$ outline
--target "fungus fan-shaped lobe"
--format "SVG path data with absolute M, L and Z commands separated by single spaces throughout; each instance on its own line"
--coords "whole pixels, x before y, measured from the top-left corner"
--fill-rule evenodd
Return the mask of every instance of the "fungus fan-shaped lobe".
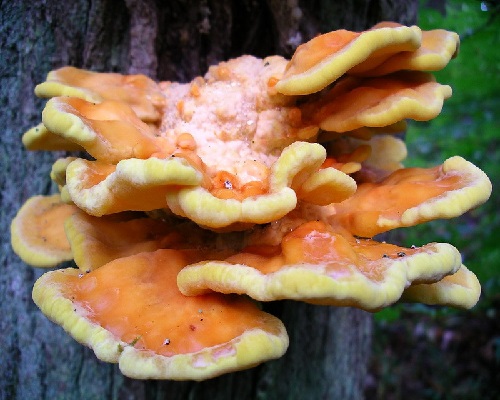
M 320 35 L 298 47 L 295 52 L 292 60 L 288 64 L 285 71 L 285 76 L 292 74 L 302 73 L 311 69 L 329 57 L 337 53 L 346 47 L 363 33 L 359 32 L 354 32 L 342 29 Z
M 180 290 L 187 295 L 197 295 L 213 291 L 225 293 L 244 293 L 256 299 L 266 301 L 281 299 L 292 299 L 327 305 L 353 306 L 369 310 L 375 310 L 398 301 L 405 288 L 412 282 L 434 282 L 457 270 L 461 263 L 460 253 L 452 246 L 445 244 L 431 244 L 418 248 L 408 249 L 367 239 L 357 239 L 342 229 L 336 230 L 322 221 L 311 221 L 300 225 L 282 238 L 281 245 L 254 244 L 225 259 L 204 261 L 187 266 L 181 270 L 177 278 Z
M 312 203 L 327 204 L 345 199 L 355 191 L 356 185 L 353 179 L 341 171 L 320 168 L 326 156 L 324 147 L 317 144 L 301 142 L 296 142 L 285 149 L 276 163 L 272 166 L 270 174 L 270 184 L 265 186 L 265 190 L 258 186 L 256 191 L 243 192 L 247 197 L 240 199 L 230 194 L 221 198 L 218 191 L 214 189 L 209 177 L 203 169 L 180 156 L 166 158 L 130 159 L 122 160 L 117 165 L 96 161 L 77 159 L 67 165 L 66 174 L 66 188 L 73 201 L 83 210 L 89 214 L 99 216 L 129 210 L 137 210 L 148 211 L 161 208 L 169 208 L 178 215 L 189 218 L 199 224 L 211 228 L 227 227 L 235 223 L 265 223 L 278 219 L 295 208 L 298 197 Z M 228 192 L 237 191 L 236 187 L 224 190 Z
M 406 168 L 397 170 L 380 182 L 359 184 L 355 194 L 343 202 L 332 206 L 335 211 L 332 220 L 354 234 L 365 237 L 372 237 L 380 233 L 403 226 L 411 226 L 435 219 L 456 217 L 484 202 L 489 198 L 492 189 L 490 181 L 485 173 L 471 163 L 460 157 L 456 156 L 445 161 L 442 165 L 430 168 Z
M 304 95 L 317 92 L 334 82 L 347 72 L 360 72 L 371 69 L 382 63 L 393 54 L 403 51 L 414 51 L 420 46 L 422 33 L 418 27 L 396 26 L 398 27 L 387 26 L 358 33 L 341 30 L 330 32 L 315 38 L 297 48 L 282 78 L 276 85 L 276 89 L 281 93 L 289 95 Z M 333 46 L 328 46 L 328 43 L 333 43 Z
M 131 218 L 126 215 L 116 215 L 108 217 L 93 217 L 79 211 L 66 220 L 65 229 L 71 248 L 76 265 L 83 271 L 88 271 L 96 269 L 115 259 L 121 258 L 142 252 L 153 251 L 178 244 L 183 238 L 180 232 L 180 226 L 167 223 L 163 221 L 144 217 L 146 216 Z
M 107 100 L 119 101 L 129 105 L 140 118 L 145 121 L 157 121 L 160 117 L 160 109 L 164 103 L 164 98 L 157 83 L 143 75 L 124 75 L 116 73 L 99 73 L 71 67 L 65 67 L 51 71 L 47 76 L 46 81 L 38 85 L 35 89 L 35 94 L 40 97 L 53 97 L 64 96 L 78 98 L 92 102 L 99 102 Z
M 38 306 L 54 321 L 61 324 L 78 340 L 92 347 L 98 357 L 108 361 L 119 362 L 123 372 L 132 377 L 174 379 L 203 379 L 233 370 L 242 369 L 281 355 L 286 349 L 288 342 L 284 328 L 279 320 L 261 311 L 253 302 L 241 297 L 231 297 L 214 294 L 188 298 L 179 293 L 175 281 L 176 274 L 186 263 L 199 259 L 199 254 L 195 251 L 182 253 L 174 250 L 160 250 L 150 253 L 142 253 L 115 260 L 87 274 L 81 274 L 71 269 L 54 271 L 42 276 L 35 286 L 33 297 Z
M 170 155 L 175 148 L 167 140 L 155 136 L 155 130 L 139 119 L 132 109 L 126 104 L 121 102 L 108 100 L 100 103 L 93 103 L 79 98 L 67 97 L 55 97 L 48 101 L 42 113 L 42 121 L 49 131 L 84 148 L 90 155 L 101 161 L 114 163 L 127 158 L 147 158 L 153 155 Z
M 437 71 L 442 69 L 448 64 L 450 60 L 456 56 L 459 50 L 460 39 L 457 33 L 448 31 L 441 29 L 422 31 L 422 44 L 418 49 L 412 52 L 401 52 L 394 55 L 389 58 L 383 63 L 370 70 L 365 71 L 359 75 L 366 76 L 382 76 L 397 71 L 403 70 L 426 71 Z
M 380 127 L 389 126 L 408 118 L 422 121 L 429 120 L 437 116 L 441 111 L 444 100 L 451 96 L 451 90 L 450 86 L 438 84 L 431 74 L 420 72 L 401 72 L 375 78 L 363 78 L 347 77 L 339 81 L 331 90 L 318 100 L 303 106 L 304 114 L 318 124 L 324 131 L 347 132 L 364 127 Z
M 478 302 L 481 292 L 481 286 L 475 274 L 463 264 L 455 273 L 447 276 L 435 283 L 425 283 L 412 285 L 405 290 L 402 297 L 403 301 L 416 302 L 432 305 L 443 305 L 468 309 L 473 307 Z
M 178 190 L 183 186 L 192 186 L 200 184 L 203 175 L 185 160 L 179 157 L 159 158 L 152 157 L 147 159 L 126 159 L 121 161 L 116 165 L 95 161 L 76 159 L 68 165 L 66 175 L 66 186 L 71 198 L 81 209 L 89 214 L 99 216 L 124 211 L 147 211 L 167 207 L 166 194 L 174 188 Z
M 79 210 L 74 205 L 66 204 L 62 202 L 59 194 L 48 196 L 34 196 L 27 200 L 18 212 L 11 224 L 11 241 L 14 251 L 28 264 L 39 267 L 52 267 L 64 261 L 72 260 L 72 255 L 69 243 L 65 235 L 64 228 L 64 221 Z
M 55 134 L 47 129 L 43 123 L 41 123 L 31 128 L 23 134 L 22 139 L 23 144 L 27 150 L 36 151 L 83 151 L 84 149 L 77 143 L 71 141 L 60 135 Z

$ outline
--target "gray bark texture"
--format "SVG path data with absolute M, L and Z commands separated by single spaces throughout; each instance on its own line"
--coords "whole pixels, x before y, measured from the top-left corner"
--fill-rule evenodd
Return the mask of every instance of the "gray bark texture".
M 0 399 L 135 399 L 359 399 L 363 397 L 363 387 L 370 347 L 371 318 L 367 313 L 353 309 L 338 309 L 285 301 L 266 304 L 265 309 L 281 318 L 289 331 L 291 342 L 287 354 L 282 358 L 246 371 L 230 374 L 200 383 L 132 380 L 121 375 L 117 367 L 97 360 L 91 351 L 77 343 L 60 328 L 45 318 L 30 299 L 33 282 L 44 272 L 26 265 L 11 251 L 9 225 L 16 212 L 26 199 L 37 194 L 48 194 L 56 190 L 48 177 L 52 163 L 63 154 L 28 152 L 23 149 L 20 138 L 22 133 L 39 122 L 43 101 L 34 97 L 33 90 L 51 69 L 71 65 L 97 71 L 115 71 L 125 73 L 144 73 L 155 79 L 186 81 L 204 73 L 209 65 L 245 53 L 261 56 L 276 54 L 290 56 L 295 47 L 318 33 L 340 28 L 361 30 L 381 20 L 394 20 L 409 24 L 416 21 L 417 1 L 365 0 L 326 1 L 232 0 L 78 0 L 67 2 L 44 0 L 0 0 L 0 125 L 3 130 L 0 136 L 0 240 Z

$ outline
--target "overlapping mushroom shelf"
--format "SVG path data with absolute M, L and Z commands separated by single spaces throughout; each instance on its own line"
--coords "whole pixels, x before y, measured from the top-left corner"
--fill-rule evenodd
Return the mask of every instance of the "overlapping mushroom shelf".
M 452 88 L 439 84 L 429 72 L 443 68 L 458 51 L 458 35 L 443 30 L 427 31 L 386 22 L 364 32 L 336 31 L 321 35 L 300 46 L 290 61 L 276 55 L 262 59 L 245 55 L 211 67 L 206 75 L 187 83 L 155 82 L 145 76 L 89 72 L 67 66 L 49 73 L 46 81 L 36 87 L 36 95 L 48 98 L 40 124 L 24 133 L 23 142 L 28 150 L 77 150 L 89 156 L 61 158 L 54 163 L 50 176 L 59 188 L 60 194 L 32 197 L 21 209 L 11 225 L 13 248 L 27 264 L 50 268 L 73 258 L 77 267 L 47 272 L 36 282 L 32 297 L 42 311 L 105 361 L 118 362 L 123 373 L 136 378 L 181 379 L 205 379 L 281 356 L 289 345 L 286 331 L 279 319 L 261 311 L 255 302 L 289 299 L 324 305 L 349 306 L 375 311 L 402 300 L 471 308 L 479 298 L 480 286 L 475 275 L 463 265 L 459 251 L 447 242 L 406 248 L 378 240 L 378 234 L 440 218 L 454 218 L 486 201 L 491 192 L 491 183 L 481 170 L 457 155 L 431 168 L 403 168 L 407 148 L 397 134 L 406 130 L 406 119 L 424 121 L 437 117 Z

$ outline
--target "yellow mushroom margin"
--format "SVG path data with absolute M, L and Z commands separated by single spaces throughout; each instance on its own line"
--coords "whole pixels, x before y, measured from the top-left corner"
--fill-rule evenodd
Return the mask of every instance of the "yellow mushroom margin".
M 69 140 L 48 130 L 43 123 L 41 123 L 23 133 L 22 140 L 23 144 L 26 149 L 32 151 L 83 151 L 84 149 L 80 145 Z
M 184 159 L 179 157 L 171 157 L 163 159 L 153 157 L 145 160 L 132 158 L 120 161 L 116 166 L 96 161 L 90 161 L 79 158 L 73 161 L 67 166 L 66 177 L 66 187 L 72 201 L 81 209 L 90 215 L 99 216 L 125 211 L 149 211 L 167 207 L 166 195 L 172 187 L 193 186 L 199 185 L 203 177 L 201 173 Z
M 411 302 L 416 302 L 431 305 L 448 306 L 469 309 L 475 306 L 479 300 L 481 292 L 481 285 L 475 274 L 463 265 L 453 274 L 445 277 L 438 282 L 426 284 L 418 284 L 412 285 L 405 290 L 402 297 L 402 301 Z
M 447 66 L 451 59 L 456 57 L 459 51 L 460 39 L 457 33 L 440 29 L 434 30 L 422 31 L 422 44 L 418 49 L 412 52 L 403 52 L 393 55 L 383 63 L 372 69 L 361 73 L 362 76 L 377 76 L 386 75 L 396 71 L 404 70 L 425 71 L 438 71 Z
M 356 189 L 356 184 L 353 178 L 334 168 L 321 168 L 326 156 L 326 150 L 319 144 L 304 142 L 295 142 L 283 150 L 279 158 L 271 167 L 268 186 L 264 192 L 249 196 L 242 199 L 230 198 L 234 189 L 227 189 L 225 198 L 217 197 L 206 183 L 209 178 L 201 167 L 192 165 L 186 158 L 175 155 L 166 159 L 161 159 L 153 157 L 145 160 L 135 159 L 122 160 L 116 166 L 105 163 L 76 159 L 67 166 L 66 175 L 66 188 L 73 202 L 88 214 L 99 216 L 128 210 L 147 211 L 165 208 L 180 216 L 188 218 L 201 226 L 215 229 L 228 227 L 234 224 L 243 223 L 253 224 L 270 222 L 282 217 L 295 208 L 299 199 L 316 204 L 328 204 L 341 201 L 352 195 Z
M 176 147 L 157 134 L 157 130 L 139 119 L 133 110 L 127 104 L 117 101 L 106 100 L 100 103 L 93 103 L 79 98 L 67 97 L 56 97 L 50 99 L 46 104 L 42 114 L 42 121 L 46 128 L 55 135 L 59 135 L 63 140 L 71 142 L 87 151 L 91 156 L 100 161 L 114 163 L 127 158 L 148 158 L 154 155 L 170 155 Z
M 262 224 L 280 219 L 295 208 L 299 199 L 315 204 L 328 204 L 341 201 L 352 195 L 356 189 L 356 184 L 353 178 L 342 172 L 333 168 L 322 169 L 321 167 L 326 158 L 326 151 L 324 147 L 318 144 L 305 142 L 295 142 L 285 148 L 278 159 L 271 167 L 269 182 L 269 192 L 259 195 L 246 198 L 241 201 L 234 199 L 222 199 L 218 198 L 202 187 L 186 188 L 167 194 L 167 202 L 170 209 L 176 214 L 188 218 L 201 226 L 212 228 L 225 228 L 237 223 Z
M 100 267 L 111 261 L 143 252 L 152 252 L 163 248 L 178 249 L 194 249 L 202 247 L 215 248 L 215 240 L 214 233 L 200 228 L 191 222 L 170 217 L 169 219 L 156 219 L 148 217 L 141 213 L 124 213 L 100 217 L 91 216 L 79 211 L 65 221 L 65 231 L 73 253 L 74 261 L 81 271 L 91 271 Z

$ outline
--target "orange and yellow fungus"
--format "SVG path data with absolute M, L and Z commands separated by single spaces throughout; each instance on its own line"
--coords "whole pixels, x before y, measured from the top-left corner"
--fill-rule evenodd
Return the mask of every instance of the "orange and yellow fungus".
M 186 158 L 177 154 L 170 158 L 127 159 L 120 161 L 116 166 L 100 162 L 75 159 L 66 168 L 66 188 L 73 202 L 88 214 L 99 216 L 128 210 L 149 211 L 161 208 L 168 208 L 177 215 L 189 218 L 200 225 L 212 228 L 223 228 L 235 223 L 266 223 L 280 218 L 295 208 L 298 198 L 316 204 L 327 204 L 345 199 L 354 193 L 356 185 L 354 180 L 342 172 L 333 168 L 321 168 L 326 156 L 325 149 L 316 143 L 296 142 L 286 148 L 269 170 L 264 182 L 256 180 L 244 184 L 228 172 L 219 172 L 211 181 L 202 166 L 197 166 L 201 171 L 192 166 Z
M 115 163 L 123 159 L 132 158 L 139 158 L 143 159 L 153 156 L 169 156 L 176 148 L 166 140 L 157 136 L 156 130 L 140 120 L 131 108 L 125 103 L 110 100 L 99 103 L 94 103 L 74 97 L 55 97 L 48 101 L 42 113 L 42 119 L 45 126 L 53 133 L 83 148 L 93 157 L 100 161 Z
M 82 159 L 76 159 L 67 166 L 66 175 L 66 184 L 67 190 L 73 202 L 84 211 L 91 215 L 100 216 L 125 211 L 148 211 L 167 207 L 166 195 L 172 190 L 176 192 L 183 186 L 191 186 L 198 185 L 204 177 L 184 159 L 180 157 L 171 157 L 164 159 L 157 158 L 139 159 L 132 158 L 120 161 L 117 165 L 108 164 L 97 161 L 90 161 Z
M 414 51 L 406 51 L 395 54 L 381 64 L 370 70 L 361 73 L 362 76 L 379 76 L 402 70 L 427 71 L 437 71 L 443 69 L 449 62 L 453 58 L 458 54 L 460 42 L 459 37 L 457 33 L 439 29 L 422 32 L 422 42 L 420 47 Z
M 432 243 L 410 249 L 372 239 L 376 234 L 437 219 L 456 217 L 487 200 L 492 190 L 490 179 L 477 167 L 456 155 L 435 168 L 403 168 L 407 147 L 394 134 L 405 130 L 407 119 L 426 121 L 438 115 L 452 88 L 438 84 L 429 72 L 444 67 L 458 50 L 458 35 L 440 30 L 423 32 L 418 28 L 383 22 L 364 32 L 335 31 L 321 35 L 300 46 L 290 61 L 276 55 L 262 59 L 245 55 L 211 67 L 206 74 L 188 83 L 154 82 L 146 76 L 91 72 L 68 67 L 52 71 L 34 93 L 48 98 L 41 124 L 25 133 L 22 140 L 29 150 L 85 150 L 89 156 L 61 158 L 55 162 L 50 175 L 61 195 L 33 197 L 23 205 L 11 225 L 13 248 L 26 263 L 47 268 L 73 258 L 79 269 L 67 269 L 46 273 L 36 282 L 32 297 L 43 312 L 103 360 L 118 363 L 123 374 L 134 378 L 177 379 L 206 379 L 281 356 L 289 343 L 282 322 L 262 311 L 241 293 L 262 301 L 293 299 L 322 305 L 355 306 L 372 312 L 402 300 L 470 308 L 477 302 L 481 289 L 475 275 L 463 266 L 459 251 L 448 243 Z
M 64 220 L 79 210 L 75 206 L 66 204 L 62 202 L 59 195 L 56 194 L 51 196 L 35 196 L 29 199 L 21 208 L 12 222 L 11 227 L 11 242 L 14 250 L 25 263 L 38 267 L 52 267 L 73 258 L 69 243 L 64 232 Z
M 341 80 L 327 93 L 316 102 L 306 104 L 308 116 L 325 131 L 342 132 L 348 132 L 364 127 L 384 127 L 392 125 L 406 118 L 422 121 L 426 121 L 436 117 L 441 111 L 444 100 L 451 96 L 452 92 L 450 86 L 438 84 L 432 74 L 420 72 L 401 72 L 378 78 L 362 78 L 348 77 Z
M 119 101 L 128 105 L 133 109 L 136 115 L 144 121 L 151 122 L 160 120 L 161 110 L 165 100 L 157 83 L 143 75 L 124 75 L 116 73 L 99 73 L 71 67 L 65 67 L 52 71 L 47 75 L 46 81 L 36 86 L 35 94 L 40 97 L 57 97 L 62 96 L 79 98 L 93 103 L 97 103 L 107 100 Z
M 337 139 L 344 137 L 349 137 L 362 140 L 370 140 L 373 136 L 378 135 L 395 134 L 404 134 L 407 129 L 407 124 L 406 120 L 401 120 L 387 126 L 379 127 L 362 127 L 346 132 L 320 131 L 318 135 L 318 142 L 322 143 Z
M 481 292 L 481 286 L 475 274 L 462 265 L 454 274 L 446 276 L 438 282 L 432 283 L 412 285 L 405 290 L 402 297 L 402 301 L 415 302 L 432 305 L 443 305 L 468 309 L 473 307 L 478 302 Z
M 431 168 L 409 168 L 399 169 L 380 182 L 376 183 L 370 182 L 359 184 L 356 193 L 344 202 L 334 205 L 334 220 L 350 232 L 363 237 L 372 237 L 380 233 L 400 227 L 406 227 L 416 225 L 430 220 L 456 217 L 483 203 L 489 198 L 492 188 L 491 183 L 485 173 L 471 163 L 458 156 L 446 160 L 442 165 Z
M 177 278 L 180 290 L 187 295 L 194 296 L 212 291 L 245 294 L 262 301 L 292 299 L 327 305 L 353 306 L 369 310 L 376 310 L 398 301 L 405 288 L 412 282 L 434 282 L 457 270 L 461 264 L 460 254 L 453 246 L 446 244 L 431 244 L 418 248 L 410 249 L 366 239 L 358 239 L 352 236 L 337 232 L 323 222 L 306 222 L 284 236 L 280 245 L 251 245 L 240 252 L 223 260 L 202 261 L 188 266 L 181 270 Z
M 382 63 L 392 55 L 404 51 L 415 51 L 420 47 L 422 34 L 421 30 L 415 26 L 409 27 L 403 26 L 391 27 L 387 26 L 360 32 L 352 32 L 344 30 L 339 30 L 321 35 L 298 47 L 286 68 L 284 75 L 276 85 L 276 89 L 281 93 L 288 95 L 304 95 L 317 92 L 334 82 L 347 72 L 360 72 L 371 69 Z
M 144 379 L 203 380 L 232 371 L 248 368 L 267 360 L 279 357 L 287 350 L 288 338 L 284 326 L 278 319 L 260 310 L 258 306 L 248 299 L 214 294 L 192 297 L 182 296 L 176 285 L 176 274 L 188 263 L 198 258 L 196 252 L 188 254 L 172 250 L 159 250 L 151 253 L 141 253 L 115 260 L 89 273 L 83 273 L 76 269 L 65 269 L 46 273 L 36 282 L 33 292 L 34 301 L 49 318 L 58 323 L 77 340 L 93 349 L 97 357 L 105 361 L 118 363 L 122 372 L 129 377 Z
M 79 211 L 65 221 L 65 229 L 71 248 L 76 265 L 83 271 L 92 271 L 113 260 L 144 252 L 151 252 L 161 249 L 168 249 L 198 248 L 203 247 L 215 249 L 214 233 L 200 228 L 188 221 L 178 221 L 171 217 L 167 220 L 162 220 L 150 218 L 143 215 L 129 215 L 125 213 L 102 217 L 93 217 Z
M 404 141 L 391 135 L 376 135 L 367 140 L 360 140 L 349 136 L 330 141 L 324 144 L 327 149 L 328 156 L 327 161 L 342 171 L 352 174 L 358 184 L 366 181 L 377 182 L 383 179 L 396 170 L 404 167 L 402 161 L 407 157 L 407 149 Z M 351 168 L 349 172 L 346 169 Z
M 26 149 L 32 151 L 83 151 L 84 149 L 77 143 L 67 139 L 60 135 L 55 134 L 47 129 L 43 123 L 41 123 L 30 129 L 23 134 L 22 139 L 23 144 Z

